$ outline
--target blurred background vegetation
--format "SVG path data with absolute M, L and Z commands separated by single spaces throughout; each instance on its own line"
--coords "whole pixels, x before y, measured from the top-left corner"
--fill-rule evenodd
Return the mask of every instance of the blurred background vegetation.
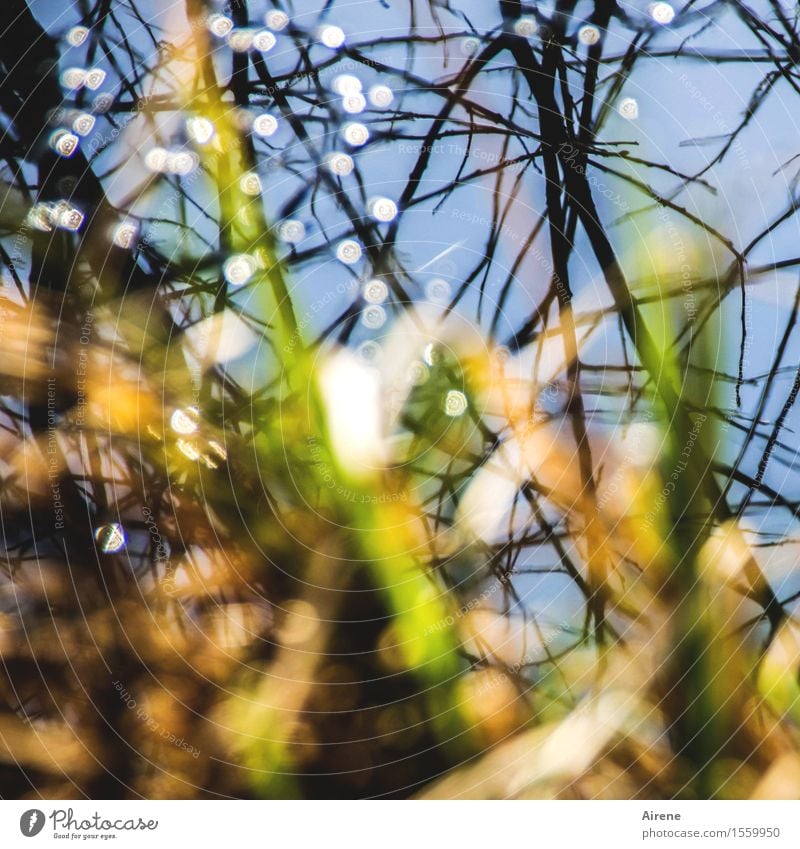
M 0 265 L 3 271 L 0 311 L 0 796 L 41 798 L 800 798 L 800 572 L 794 405 L 799 388 L 796 126 L 798 9 L 778 0 L 660 3 L 397 0 L 263 2 L 186 0 L 6 0 L 0 43 Z

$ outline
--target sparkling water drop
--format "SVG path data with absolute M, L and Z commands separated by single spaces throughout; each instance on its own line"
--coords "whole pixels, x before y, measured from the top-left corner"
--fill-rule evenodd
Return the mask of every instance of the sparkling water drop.
M 450 284 L 446 280 L 439 278 L 435 278 L 427 282 L 425 289 L 426 298 L 433 303 L 441 304 L 449 301 L 451 297 L 452 292 Z
M 339 243 L 336 249 L 336 256 L 342 263 L 350 265 L 354 264 L 360 260 L 362 255 L 362 247 L 356 240 L 350 239 L 345 239 Z
M 354 147 L 359 147 L 364 145 L 369 140 L 370 134 L 369 129 L 363 124 L 356 122 L 350 122 L 343 127 L 341 131 L 342 136 L 348 144 Z
M 595 27 L 591 25 L 583 25 L 578 32 L 578 40 L 583 44 L 590 46 L 594 45 L 600 41 L 600 31 Z
M 135 223 L 129 222 L 122 222 L 115 228 L 112 239 L 115 245 L 123 249 L 128 249 L 132 247 L 138 235 L 138 227 Z
M 357 354 L 363 362 L 370 364 L 374 364 L 378 362 L 383 354 L 383 350 L 380 344 L 373 340 L 368 340 L 358 345 Z
M 442 362 L 443 358 L 442 348 L 436 342 L 430 342 L 425 347 L 423 351 L 423 360 L 428 366 L 432 367 Z
M 290 21 L 289 17 L 285 12 L 277 10 L 266 12 L 264 19 L 267 26 L 274 31 L 281 31 L 287 27 Z
M 262 183 L 259 175 L 254 172 L 246 172 L 241 176 L 239 185 L 243 193 L 252 196 L 257 196 L 263 191 Z
M 53 134 L 51 138 L 51 147 L 61 156 L 67 158 L 71 157 L 78 149 L 79 139 L 77 135 L 61 130 Z
M 92 115 L 88 113 L 79 113 L 73 121 L 72 126 L 75 133 L 80 136 L 88 136 L 92 131 L 96 122 L 96 118 Z
M 222 460 L 227 460 L 227 453 L 224 447 L 215 440 L 211 439 L 208 442 L 208 446 L 212 451 L 215 454 Z
M 279 238 L 283 241 L 290 244 L 296 244 L 302 242 L 306 235 L 306 229 L 304 224 L 300 221 L 296 219 L 288 219 L 280 223 L 278 230 Z
M 445 399 L 444 410 L 447 415 L 451 417 L 457 417 L 462 415 L 467 409 L 468 404 L 467 399 L 464 393 L 458 390 L 449 390 Z
M 510 360 L 512 355 L 510 348 L 504 345 L 498 345 L 492 350 L 491 357 L 496 363 L 501 365 L 504 364 Z
M 526 38 L 532 38 L 537 34 L 538 26 L 535 19 L 531 16 L 522 16 L 514 23 L 514 30 L 517 35 Z
M 223 266 L 223 274 L 226 280 L 233 286 L 240 286 L 246 284 L 252 277 L 256 270 L 256 263 L 252 256 L 248 254 L 238 254 L 230 257 L 226 260 Z
M 88 28 L 83 26 L 74 26 L 67 32 L 66 37 L 67 42 L 72 46 L 79 46 L 85 42 L 90 32 Z
M 648 10 L 651 17 L 655 22 L 661 25 L 668 25 L 674 20 L 675 16 L 674 8 L 668 2 L 655 2 L 650 5 Z
M 199 460 L 201 455 L 200 452 L 193 443 L 181 438 L 176 441 L 176 446 L 181 453 L 188 459 L 191 461 L 195 461 Z
M 350 74 L 342 74 L 335 77 L 331 84 L 332 90 L 338 95 L 343 96 L 360 93 L 363 87 L 361 82 L 358 77 Z
M 233 28 L 233 22 L 228 16 L 216 13 L 209 16 L 207 23 L 207 27 L 212 34 L 219 37 L 225 37 Z
M 53 216 L 53 211 L 50 205 L 46 203 L 41 202 L 33 205 L 29 211 L 26 217 L 27 224 L 37 230 L 44 232 L 48 232 L 52 231 L 54 225 Z
M 260 52 L 264 53 L 268 52 L 276 45 L 277 41 L 273 33 L 269 30 L 260 30 L 253 35 L 253 47 Z
M 392 89 L 385 85 L 376 85 L 371 87 L 368 93 L 368 97 L 371 104 L 377 108 L 383 108 L 387 107 L 392 103 L 394 96 Z
M 415 360 L 410 363 L 407 370 L 407 379 L 412 385 L 417 386 L 424 384 L 429 379 L 429 374 L 427 366 L 421 361 Z
M 168 167 L 169 152 L 162 147 L 156 146 L 148 151 L 144 159 L 145 166 L 153 172 L 162 173 L 166 171 Z
M 94 536 L 100 550 L 104 553 L 118 553 L 125 545 L 127 540 L 122 524 L 115 523 L 100 525 L 95 531 Z
M 376 197 L 369 200 L 367 206 L 368 211 L 371 217 L 377 221 L 383 223 L 390 222 L 395 219 L 398 213 L 398 209 L 396 203 L 391 199 L 384 197 Z
M 73 112 L 68 112 L 64 109 L 60 107 L 56 107 L 47 111 L 46 116 L 48 124 L 52 126 L 58 126 L 68 121 L 72 121 L 77 113 Z
M 56 225 L 60 228 L 71 231 L 77 231 L 81 226 L 84 220 L 84 215 L 81 211 L 65 201 L 61 201 L 56 205 L 54 217 Z
M 84 86 L 86 79 L 86 70 L 76 67 L 71 67 L 64 70 L 60 77 L 61 84 L 66 88 L 70 90 L 78 90 Z
M 228 35 L 226 40 L 229 47 L 235 52 L 243 53 L 249 51 L 253 45 L 254 35 L 253 30 L 246 28 L 234 28 Z
M 200 116 L 195 116 L 187 119 L 185 124 L 187 135 L 194 142 L 201 145 L 207 144 L 211 140 L 215 134 L 215 127 L 213 123 L 210 119 Z
M 183 176 L 190 174 L 199 165 L 199 160 L 196 154 L 188 151 L 168 152 L 166 163 L 166 169 L 171 173 Z
M 231 119 L 235 128 L 243 133 L 251 131 L 253 127 L 255 116 L 249 109 L 241 108 L 237 108 L 231 111 Z
M 91 90 L 95 90 L 99 88 L 105 80 L 107 75 L 103 69 L 97 68 L 93 68 L 87 72 L 85 78 L 84 85 Z
M 261 137 L 270 137 L 278 130 L 278 122 L 275 117 L 267 113 L 263 113 L 254 118 L 252 127 L 255 133 Z
M 359 92 L 349 94 L 345 95 L 342 99 L 342 108 L 349 114 L 359 114 L 365 110 L 367 103 L 363 94 Z
M 387 285 L 382 281 L 376 278 L 368 280 L 364 285 L 363 290 L 363 299 L 370 304 L 381 304 L 387 300 L 389 292 Z
M 189 435 L 196 432 L 199 426 L 199 413 L 196 407 L 188 407 L 184 409 L 178 408 L 172 414 L 170 420 L 170 426 L 174 432 L 183 435 Z
M 386 311 L 382 305 L 374 304 L 366 308 L 362 311 L 361 320 L 364 325 L 370 329 L 378 329 L 384 325 L 387 319 Z
M 338 176 L 346 176 L 352 173 L 354 166 L 353 159 L 348 155 L 343 153 L 335 152 L 325 156 L 324 162 L 325 166 L 334 174 Z
M 344 44 L 346 37 L 344 32 L 340 27 L 333 25 L 326 25 L 318 30 L 318 36 L 321 43 L 327 47 L 332 49 L 336 49 L 340 47 Z
M 466 56 L 473 56 L 480 49 L 480 43 L 479 39 L 471 36 L 469 36 L 462 39 L 460 47 L 462 54 Z
M 637 101 L 631 97 L 625 97 L 620 103 L 618 109 L 619 114 L 624 118 L 628 120 L 636 120 L 639 115 L 639 107 Z
M 105 92 L 97 95 L 92 102 L 92 109 L 97 114 L 103 114 L 110 109 L 114 102 L 114 96 L 107 92 Z

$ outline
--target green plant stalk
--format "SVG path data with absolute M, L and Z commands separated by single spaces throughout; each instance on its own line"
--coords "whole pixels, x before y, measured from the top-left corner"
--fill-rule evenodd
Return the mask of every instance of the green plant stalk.
M 451 623 L 444 587 L 427 574 L 407 548 L 401 536 L 386 531 L 388 507 L 379 503 L 380 481 L 363 482 L 352 478 L 344 464 L 336 460 L 330 444 L 325 410 L 320 398 L 314 353 L 303 345 L 284 272 L 277 255 L 275 240 L 263 214 L 260 198 L 243 194 L 239 180 L 253 165 L 246 143 L 234 126 L 215 86 L 206 86 L 201 99 L 203 111 L 217 126 L 217 153 L 212 149 L 204 155 L 204 165 L 215 184 L 220 210 L 221 247 L 235 253 L 249 253 L 257 258 L 261 267 L 252 281 L 269 322 L 274 350 L 282 353 L 281 372 L 287 392 L 283 406 L 291 426 L 261 438 L 262 462 L 282 480 L 300 481 L 307 491 L 299 493 L 301 501 L 317 504 L 317 509 L 342 528 L 359 528 L 345 533 L 344 545 L 355 560 L 366 562 L 374 585 L 393 621 L 404 663 L 421 685 L 431 724 L 440 742 L 454 754 L 462 754 L 470 748 L 469 728 L 458 707 L 456 684 L 466 665 L 459 653 L 460 642 Z M 280 729 L 287 722 L 280 709 L 261 708 L 258 697 L 247 699 L 251 706 L 238 712 L 238 727 L 242 728 L 241 751 L 244 765 L 252 769 L 251 785 L 261 796 L 290 798 L 297 795 L 297 785 L 292 773 L 291 748 Z M 305 467 L 305 474 L 297 475 L 300 464 L 278 471 L 297 446 L 305 446 L 310 438 L 321 442 L 339 476 L 357 499 L 337 498 L 325 485 L 317 463 Z M 275 450 L 274 437 L 291 440 L 286 451 Z M 303 408 L 291 410 L 301 397 Z

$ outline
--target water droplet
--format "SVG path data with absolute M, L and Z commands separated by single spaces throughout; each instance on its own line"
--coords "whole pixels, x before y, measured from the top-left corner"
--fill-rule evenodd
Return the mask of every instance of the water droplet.
M 94 537 L 100 549 L 104 553 L 115 553 L 120 551 L 126 544 L 126 536 L 122 525 L 118 523 L 101 524 L 95 531 Z
M 526 38 L 532 38 L 537 34 L 538 26 L 535 19 L 531 16 L 522 16 L 514 23 L 514 30 L 517 35 Z
M 81 113 L 76 116 L 72 124 L 72 128 L 77 135 L 85 137 L 91 133 L 96 123 L 96 118 L 92 115 L 88 113 Z
M 46 203 L 41 202 L 33 205 L 26 216 L 27 223 L 35 229 L 44 232 L 48 232 L 52 231 L 54 224 L 52 207 Z
M 188 151 L 181 151 L 177 152 L 170 152 L 167 157 L 166 164 L 167 170 L 171 173 L 184 176 L 190 174 L 199 165 L 199 160 L 196 154 Z
M 362 323 L 369 329 L 378 329 L 384 325 L 387 319 L 387 315 L 383 306 L 375 304 L 364 309 L 361 316 Z
M 441 304 L 449 302 L 452 292 L 451 286 L 446 280 L 439 278 L 434 278 L 427 283 L 425 289 L 426 298 L 433 303 Z
M 185 124 L 187 135 L 195 143 L 203 145 L 209 142 L 213 137 L 215 133 L 215 127 L 212 121 L 207 118 L 200 116 L 196 116 L 187 119 Z
M 360 260 L 362 255 L 362 246 L 355 240 L 351 239 L 347 239 L 340 242 L 336 249 L 336 256 L 343 264 L 354 264 Z
M 674 8 L 668 2 L 655 2 L 650 5 L 648 10 L 651 17 L 655 22 L 661 25 L 668 25 L 674 20 L 675 14 Z
M 394 93 L 387 85 L 376 85 L 369 89 L 368 96 L 369 100 L 372 105 L 378 108 L 384 108 L 390 105 L 394 98 Z
M 194 444 L 181 438 L 176 441 L 176 446 L 181 453 L 191 461 L 197 461 L 200 457 L 200 453 Z
M 170 427 L 177 433 L 183 435 L 189 435 L 198 431 L 199 421 L 199 411 L 194 407 L 190 407 L 183 409 L 175 409 L 170 419 Z
M 150 171 L 164 173 L 167 169 L 167 164 L 169 156 L 169 152 L 162 147 L 158 146 L 148 151 L 144 159 L 144 164 Z
M 618 109 L 619 114 L 624 118 L 628 120 L 637 120 L 639 113 L 639 109 L 637 101 L 633 98 L 627 97 L 621 100 Z
M 334 174 L 338 176 L 346 176 L 352 173 L 354 166 L 353 160 L 349 155 L 342 153 L 336 152 L 327 155 L 324 160 L 325 166 Z
M 94 90 L 98 89 L 105 80 L 107 75 L 105 71 L 99 68 L 93 68 L 86 73 L 84 84 L 89 89 Z
M 342 108 L 349 114 L 359 114 L 365 110 L 367 103 L 363 94 L 359 92 L 346 95 L 342 99 Z
M 201 456 L 201 458 L 206 467 L 213 470 L 218 468 L 218 463 L 215 459 L 204 453 Z
M 240 188 L 245 195 L 256 196 L 262 192 L 262 183 L 258 174 L 254 172 L 246 172 L 240 179 Z
M 390 222 L 395 219 L 398 213 L 398 209 L 396 203 L 391 199 L 384 197 L 376 197 L 369 200 L 367 206 L 368 211 L 371 217 L 377 221 L 383 223 Z
M 251 132 L 254 122 L 255 116 L 250 110 L 243 108 L 235 108 L 230 112 L 231 119 L 234 126 L 238 131 L 245 132 Z
M 254 34 L 253 30 L 245 28 L 236 28 L 229 33 L 226 40 L 229 47 L 235 52 L 247 52 L 253 45 Z
M 76 26 L 67 31 L 66 38 L 67 42 L 72 46 L 79 46 L 85 42 L 89 34 L 89 29 L 83 26 Z
M 71 231 L 78 231 L 84 220 L 84 214 L 66 201 L 60 201 L 55 208 L 55 220 L 56 224 L 59 228 Z
M 92 109 L 97 114 L 103 114 L 110 109 L 114 102 L 114 96 L 111 94 L 106 92 L 97 95 L 92 102 Z
M 116 227 L 112 238 L 115 245 L 123 249 L 128 249 L 132 247 L 138 235 L 138 227 L 135 223 L 129 222 L 122 222 Z
M 262 113 L 255 118 L 253 122 L 253 131 L 258 135 L 262 137 L 270 137 L 278 130 L 278 120 L 273 116 L 266 113 Z
M 373 340 L 367 340 L 359 345 L 357 351 L 358 356 L 367 364 L 374 364 L 378 362 L 383 354 L 383 350 L 380 344 Z
M 350 122 L 343 127 L 341 131 L 342 136 L 348 144 L 354 147 L 358 147 L 362 146 L 368 141 L 370 136 L 369 129 L 363 124 L 355 122 Z
M 274 31 L 280 31 L 284 29 L 288 26 L 290 20 L 288 15 L 284 11 L 274 10 L 266 13 L 264 19 L 267 26 Z
M 216 36 L 220 37 L 224 37 L 233 29 L 233 22 L 228 16 L 216 13 L 209 16 L 207 22 L 207 26 L 210 32 Z
M 423 353 L 423 360 L 427 365 L 432 367 L 442 362 L 443 358 L 443 353 L 440 345 L 434 342 L 430 342 L 425 347 Z
M 473 56 L 480 49 L 480 43 L 479 39 L 471 36 L 462 39 L 460 47 L 463 55 L 468 56 Z
M 208 441 L 208 447 L 223 461 L 227 459 L 227 453 L 224 447 L 214 440 L 212 439 Z
M 78 136 L 63 130 L 59 130 L 51 138 L 51 146 L 60 156 L 68 158 L 72 156 L 78 148 L 79 142 Z
M 306 230 L 305 226 L 301 221 L 294 219 L 287 219 L 280 224 L 278 230 L 279 238 L 283 241 L 290 244 L 296 244 L 303 241 L 306 235 Z
M 56 107 L 47 111 L 46 116 L 48 124 L 52 126 L 58 126 L 73 119 L 77 113 L 73 112 L 67 113 L 67 111 L 60 107 Z
M 458 390 L 449 390 L 445 399 L 444 410 L 447 415 L 451 417 L 457 417 L 462 415 L 467 409 L 468 404 L 467 399 L 464 393 Z
M 335 77 L 331 84 L 332 90 L 337 94 L 343 97 L 350 94 L 356 94 L 361 92 L 363 87 L 361 82 L 356 76 L 349 74 L 342 74 Z
M 253 37 L 253 46 L 260 52 L 265 53 L 271 50 L 276 44 L 276 38 L 272 32 L 268 30 L 259 30 Z
M 583 25 L 578 32 L 578 40 L 583 44 L 590 46 L 594 45 L 600 41 L 600 31 L 595 27 L 591 25 Z
M 78 90 L 84 86 L 86 78 L 86 72 L 83 68 L 71 67 L 64 70 L 60 77 L 61 84 L 66 88 L 70 90 Z
M 346 37 L 344 32 L 340 27 L 333 25 L 327 25 L 320 28 L 318 32 L 318 36 L 321 43 L 327 47 L 332 49 L 336 49 L 340 47 L 344 44 Z
M 364 284 L 363 291 L 363 299 L 369 303 L 374 304 L 381 304 L 387 300 L 389 292 L 387 285 L 382 281 L 378 279 L 371 279 Z
M 510 360 L 512 355 L 511 349 L 504 345 L 498 345 L 492 350 L 491 355 L 492 359 L 498 364 L 504 364 Z
M 407 379 L 412 385 L 417 386 L 424 384 L 428 379 L 429 375 L 427 366 L 422 362 L 415 360 L 410 363 L 407 372 Z
M 248 282 L 252 277 L 256 270 L 256 263 L 252 256 L 248 254 L 238 254 L 230 257 L 226 260 L 223 266 L 223 273 L 225 278 L 231 285 L 240 286 Z

